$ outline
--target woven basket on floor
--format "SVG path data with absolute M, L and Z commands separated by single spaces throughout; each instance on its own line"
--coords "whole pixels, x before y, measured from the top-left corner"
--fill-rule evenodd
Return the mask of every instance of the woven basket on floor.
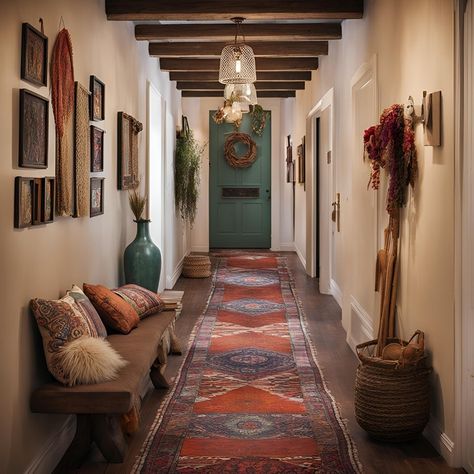
M 190 278 L 208 278 L 211 274 L 211 263 L 209 257 L 204 255 L 189 255 L 184 258 L 182 276 Z
M 355 389 L 355 414 L 359 425 L 373 437 L 381 440 L 395 442 L 404 442 L 415 438 L 421 433 L 429 420 L 430 410 L 430 390 L 429 377 L 432 369 L 426 367 L 426 358 L 422 357 L 415 365 L 400 366 L 397 361 L 389 361 L 367 355 L 367 349 L 372 349 L 378 344 L 376 339 L 357 346 L 357 351 L 360 361 L 357 371 Z M 390 339 L 386 342 L 402 342 L 398 339 Z

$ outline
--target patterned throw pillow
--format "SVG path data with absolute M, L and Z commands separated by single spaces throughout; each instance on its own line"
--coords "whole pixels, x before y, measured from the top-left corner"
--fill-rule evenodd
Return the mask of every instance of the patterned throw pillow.
M 109 289 L 101 285 L 92 285 L 84 283 L 83 288 L 85 293 L 95 307 L 106 326 L 120 333 L 127 334 L 138 325 L 139 321 L 138 315 L 134 308 L 119 296 Z
M 93 336 L 94 334 L 91 323 L 82 312 L 72 296 L 68 295 L 59 300 L 53 300 L 35 299 L 31 300 L 30 305 L 36 319 L 42 338 L 44 351 L 48 368 L 51 374 L 59 381 L 65 384 L 69 383 L 68 377 L 63 369 L 59 352 L 63 345 L 70 341 L 77 339 L 83 336 Z
M 155 293 L 147 289 L 135 284 L 127 284 L 113 291 L 117 294 L 133 307 L 137 313 L 140 319 L 142 319 L 154 313 L 161 312 L 164 308 L 164 304 L 160 297 Z
M 107 338 L 107 332 L 105 327 L 99 315 L 93 305 L 89 299 L 82 290 L 77 285 L 73 285 L 72 289 L 67 292 L 67 295 L 71 296 L 75 301 L 77 305 L 81 311 L 90 323 L 91 334 L 95 337 Z

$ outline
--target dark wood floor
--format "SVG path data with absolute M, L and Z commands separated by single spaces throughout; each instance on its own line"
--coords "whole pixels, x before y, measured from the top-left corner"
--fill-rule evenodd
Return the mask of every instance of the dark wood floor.
M 295 279 L 297 293 L 302 301 L 309 324 L 310 333 L 318 352 L 318 360 L 330 389 L 340 407 L 342 416 L 347 420 L 349 430 L 357 446 L 360 460 L 366 474 L 400 474 L 421 473 L 426 474 L 463 473 L 463 469 L 451 469 L 424 438 L 408 444 L 385 444 L 372 441 L 358 425 L 354 417 L 353 398 L 353 389 L 357 359 L 345 341 L 345 333 L 340 322 L 341 314 L 339 307 L 333 298 L 319 293 L 316 279 L 309 278 L 305 273 L 295 253 L 285 253 L 289 267 Z M 83 473 L 94 473 L 121 474 L 129 472 L 145 438 L 155 413 L 163 397 L 164 391 L 151 390 L 142 404 L 142 418 L 140 430 L 130 439 L 128 455 L 124 464 L 107 464 L 98 452 L 92 452 L 88 460 L 78 472 Z M 174 289 L 184 290 L 183 312 L 177 324 L 177 333 L 182 341 L 188 341 L 190 333 L 197 319 L 204 308 L 210 289 L 211 279 L 188 279 L 180 278 Z M 174 378 L 184 356 L 171 356 L 167 370 L 169 378 Z

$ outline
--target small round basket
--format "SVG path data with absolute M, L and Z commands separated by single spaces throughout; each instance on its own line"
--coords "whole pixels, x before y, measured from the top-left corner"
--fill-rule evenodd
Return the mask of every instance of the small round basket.
M 184 258 L 182 276 L 189 278 L 208 278 L 211 274 L 211 264 L 210 260 L 208 256 L 198 255 L 189 255 Z
M 399 361 L 387 360 L 371 356 L 378 341 L 374 340 L 356 346 L 360 363 L 357 370 L 355 388 L 355 413 L 358 424 L 373 437 L 380 440 L 392 442 L 404 442 L 416 438 L 423 430 L 429 420 L 430 410 L 430 385 L 429 380 L 431 368 L 426 367 L 426 356 L 421 357 L 412 365 L 401 365 Z M 387 343 L 399 343 L 405 345 L 409 343 L 395 339 L 389 339 Z

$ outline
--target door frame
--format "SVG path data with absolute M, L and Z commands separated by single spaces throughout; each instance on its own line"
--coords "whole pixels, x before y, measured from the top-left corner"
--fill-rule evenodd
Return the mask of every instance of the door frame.
M 306 120 L 306 132 L 307 154 L 310 159 L 306 160 L 306 273 L 312 277 L 316 276 L 315 260 L 317 240 L 315 218 L 317 214 L 316 203 L 316 192 L 320 192 L 316 188 L 316 178 L 317 168 L 316 164 L 317 156 L 316 121 L 328 107 L 330 107 L 329 132 L 329 150 L 331 154 L 331 161 L 328 172 L 330 179 L 328 185 L 328 202 L 331 202 L 333 191 L 333 185 L 335 177 L 334 130 L 334 88 L 330 88 L 321 98 L 308 113 Z M 329 221 L 329 212 L 325 213 L 319 211 L 319 219 L 320 247 L 322 242 L 326 241 L 327 254 L 323 252 L 319 253 L 321 266 L 328 269 L 325 273 L 321 271 L 319 281 L 319 291 L 324 294 L 331 294 L 332 264 L 331 260 L 332 248 L 332 242 L 331 235 L 332 227 Z M 320 159 L 320 164 L 324 161 Z

